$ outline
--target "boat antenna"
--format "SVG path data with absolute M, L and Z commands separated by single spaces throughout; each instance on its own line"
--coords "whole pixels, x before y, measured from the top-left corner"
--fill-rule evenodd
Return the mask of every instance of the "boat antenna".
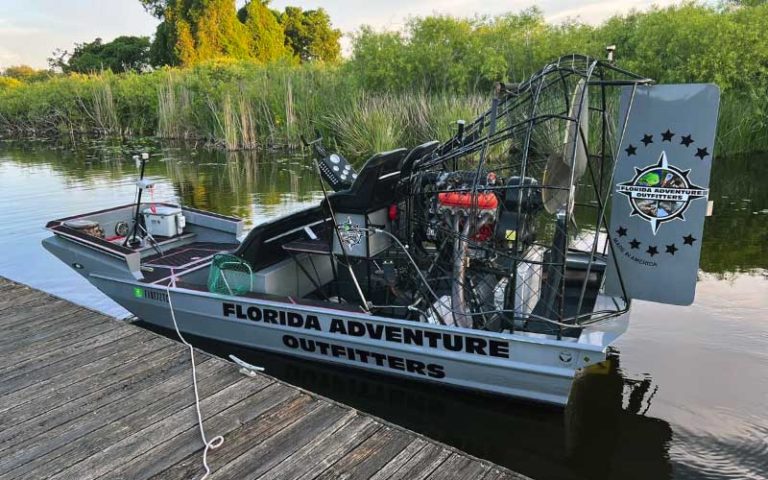
M 136 183 L 138 190 L 135 211 L 134 221 L 131 232 L 126 237 L 122 245 L 134 248 L 139 245 L 140 245 L 141 241 L 138 237 L 140 227 L 141 205 L 141 201 L 143 190 L 152 186 L 152 183 L 144 179 L 146 163 L 149 159 L 149 153 L 143 152 L 144 153 L 133 155 L 132 159 L 140 163 L 140 173 L 138 181 Z

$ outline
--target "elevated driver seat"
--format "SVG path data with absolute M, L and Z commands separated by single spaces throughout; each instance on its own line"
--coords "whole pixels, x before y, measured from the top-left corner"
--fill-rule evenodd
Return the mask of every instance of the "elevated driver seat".
M 400 176 L 399 165 L 409 150 L 402 148 L 376 154 L 368 160 L 360 171 L 356 180 L 349 189 L 340 191 L 330 195 L 328 199 L 334 210 L 347 213 L 367 213 L 387 206 L 393 199 L 395 188 Z

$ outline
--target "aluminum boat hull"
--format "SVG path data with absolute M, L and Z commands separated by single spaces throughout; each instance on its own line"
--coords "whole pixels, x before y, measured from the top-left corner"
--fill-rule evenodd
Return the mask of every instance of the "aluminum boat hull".
M 59 228 L 63 221 L 50 222 L 54 235 L 43 240 L 44 247 L 116 302 L 145 322 L 172 330 L 171 303 L 180 330 L 184 333 L 250 348 L 287 355 L 312 362 L 322 362 L 418 380 L 559 405 L 567 403 L 574 378 L 581 369 L 604 360 L 609 345 L 627 329 L 628 313 L 580 330 L 578 338 L 522 331 L 496 332 L 397 319 L 369 314 L 352 307 L 326 302 L 321 305 L 298 297 L 267 295 L 254 292 L 238 296 L 209 293 L 204 282 L 216 248 L 232 248 L 241 229 L 237 220 L 190 210 L 191 230 L 195 238 L 179 237 L 163 245 L 165 254 L 158 256 L 151 247 L 133 250 Z M 108 225 L 119 215 L 131 214 L 129 206 L 84 215 Z M 614 298 L 600 295 L 594 308 L 598 311 L 608 309 Z
M 108 296 L 145 322 L 169 329 L 173 328 L 168 299 L 170 293 L 176 320 L 181 332 L 251 348 L 408 378 L 560 405 L 566 405 L 574 377 L 581 368 L 605 359 L 605 346 L 515 334 L 505 334 L 403 321 L 359 313 L 241 297 L 236 297 L 178 288 L 155 287 L 138 282 L 91 274 L 90 281 Z

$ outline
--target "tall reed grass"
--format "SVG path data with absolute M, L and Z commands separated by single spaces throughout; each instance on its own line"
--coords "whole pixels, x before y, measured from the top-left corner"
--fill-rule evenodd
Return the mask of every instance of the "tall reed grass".
M 182 139 L 229 150 L 299 146 L 301 135 L 311 136 L 318 130 L 352 158 L 360 159 L 377 151 L 416 144 L 433 139 L 444 140 L 454 133 L 457 119 L 469 120 L 489 105 L 491 95 L 411 92 L 399 93 L 372 93 L 363 89 L 350 72 L 340 67 L 261 65 L 246 62 L 218 61 L 186 69 L 163 69 L 148 73 L 74 75 L 54 77 L 46 81 L 0 87 L 0 135 L 20 137 L 41 137 L 91 135 L 114 137 L 155 136 L 164 139 Z M 717 151 L 721 154 L 768 151 L 768 96 L 761 92 L 727 91 L 721 104 Z
M 754 90 L 746 92 L 727 92 L 721 100 L 719 116 L 716 149 L 716 153 L 729 155 L 768 151 L 768 95 L 764 92 Z

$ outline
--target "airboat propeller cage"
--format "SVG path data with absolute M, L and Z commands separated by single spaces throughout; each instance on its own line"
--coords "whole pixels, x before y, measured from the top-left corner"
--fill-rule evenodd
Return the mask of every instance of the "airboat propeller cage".
M 606 290 L 609 294 L 621 291 L 619 271 L 628 297 L 664 303 L 688 305 L 694 300 L 708 196 L 720 95 L 719 88 L 712 84 L 680 84 L 676 85 L 647 85 L 624 89 L 621 97 L 620 118 L 626 118 L 627 126 L 618 149 L 618 158 L 612 184 L 612 205 L 610 227 L 611 248 L 616 260 L 608 265 Z
M 652 85 L 653 81 L 591 57 L 572 54 L 556 60 L 519 85 L 501 85 L 489 109 L 427 157 L 417 160 L 408 181 L 409 242 L 418 248 L 425 240 L 442 252 L 446 264 L 437 266 L 454 282 L 449 310 L 457 324 L 485 323 L 486 328 L 522 328 L 532 331 L 569 335 L 569 323 L 578 328 L 626 313 L 631 297 L 670 303 L 691 303 L 695 286 L 719 96 L 716 85 Z M 649 221 L 639 186 L 630 185 L 639 170 L 646 169 L 643 188 L 653 190 L 656 220 Z M 498 206 L 492 214 L 486 210 L 488 194 L 498 196 Z M 432 309 L 446 311 L 443 301 Z M 600 298 L 613 298 L 604 306 Z
M 555 152 L 549 157 L 543 176 L 545 184 L 560 187 L 559 189 L 548 188 L 543 191 L 544 208 L 550 213 L 554 214 L 566 207 L 574 208 L 569 195 L 574 191 L 568 187 L 580 179 L 587 169 L 587 144 L 589 136 L 589 90 L 583 78 L 577 84 L 572 94 L 568 116 L 574 119 L 567 126 L 561 152 Z

